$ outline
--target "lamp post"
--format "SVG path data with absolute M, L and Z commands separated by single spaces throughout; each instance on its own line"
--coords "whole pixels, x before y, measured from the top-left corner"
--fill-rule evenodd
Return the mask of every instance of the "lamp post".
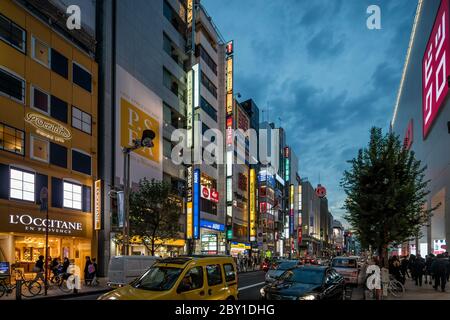
M 155 137 L 155 133 L 151 130 L 144 130 L 141 139 L 137 139 L 133 140 L 133 146 L 127 147 L 123 147 L 122 150 L 124 157 L 124 170 L 123 174 L 124 180 L 124 213 L 123 234 L 123 238 L 122 255 L 128 255 L 129 251 L 129 230 L 130 232 L 129 223 L 129 195 L 130 173 L 130 152 L 143 147 L 146 148 L 150 148 L 154 146 L 153 141 Z
M 49 216 L 48 209 L 48 190 L 45 186 L 41 188 L 40 193 L 40 212 L 44 211 L 46 212 L 45 235 L 45 252 L 44 273 L 45 271 L 44 280 L 44 293 L 45 297 L 47 295 L 48 285 L 47 280 L 48 282 L 48 265 L 49 267 L 48 258 L 48 238 L 49 234 L 48 225 Z

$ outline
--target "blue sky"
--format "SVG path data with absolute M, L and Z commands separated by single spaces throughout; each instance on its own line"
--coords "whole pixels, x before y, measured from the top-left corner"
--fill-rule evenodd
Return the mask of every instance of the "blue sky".
M 260 118 L 272 121 L 286 129 L 288 142 L 299 157 L 300 177 L 307 177 L 315 187 L 320 177 L 322 185 L 327 187 L 330 210 L 338 220 L 345 212 L 341 208 L 346 195 L 339 185 L 343 172 L 348 166 L 346 161 L 357 155 L 357 150 L 367 145 L 370 127 L 376 126 L 388 129 L 398 89 L 417 4 L 414 0 L 226 0 L 201 0 L 226 40 L 234 40 L 235 50 L 235 91 L 241 93 L 242 99 L 253 98 L 261 111 Z M 381 30 L 369 30 L 366 26 L 366 21 L 369 16 L 366 12 L 369 5 L 378 5 L 381 9 Z

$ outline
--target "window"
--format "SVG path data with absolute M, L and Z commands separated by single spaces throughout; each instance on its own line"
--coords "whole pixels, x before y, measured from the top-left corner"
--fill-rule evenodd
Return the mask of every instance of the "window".
M 207 274 L 208 285 L 211 286 L 217 285 L 222 283 L 222 276 L 221 269 L 219 264 L 215 264 L 217 265 L 210 265 L 206 266 Z
M 172 25 L 180 34 L 184 36 L 185 35 L 186 25 L 182 18 L 180 16 L 172 7 L 166 0 L 164 0 L 163 7 L 163 14 L 169 21 Z
M 91 127 L 92 119 L 90 114 L 86 113 L 75 107 L 72 107 L 72 126 L 86 133 L 91 134 Z
M 33 36 L 32 39 L 32 55 L 33 59 L 37 61 L 39 63 L 47 67 L 51 66 L 50 65 L 50 50 L 49 46 Z
M 28 201 L 33 202 L 35 201 L 35 174 L 17 169 L 10 168 L 10 198 L 13 199 Z
M 50 108 L 50 95 L 41 90 L 32 86 L 31 87 L 31 107 L 32 107 L 41 111 L 45 113 L 49 114 Z
M 188 271 L 182 280 L 179 286 L 179 291 L 181 292 L 185 292 L 189 291 L 203 288 L 203 271 L 202 267 L 194 267 Z
M 202 83 L 212 95 L 216 98 L 217 98 L 217 89 L 216 87 L 208 78 L 202 71 L 201 73 L 201 81 Z
M 63 198 L 64 196 L 63 204 L 64 208 L 68 208 L 72 209 L 81 210 L 82 208 L 82 189 L 81 185 L 76 184 L 65 181 L 63 183 L 63 191 L 64 189 Z
M 202 212 L 205 212 L 212 215 L 217 215 L 217 205 L 215 202 L 202 198 L 200 198 L 200 207 Z
M 0 123 L 0 150 L 4 150 L 20 155 L 25 155 L 25 135 L 23 131 L 14 128 Z
M 31 158 L 34 159 L 46 162 L 50 161 L 49 160 L 49 142 L 38 138 L 33 136 L 31 136 Z
M 232 264 L 224 264 L 225 278 L 226 282 L 236 281 L 236 275 L 234 267 Z
M 196 57 L 199 57 L 199 55 L 202 59 L 208 66 L 213 72 L 216 76 L 217 74 L 217 65 L 211 57 L 207 52 L 201 45 L 197 45 L 196 47 L 196 51 L 195 53 Z
M 91 158 L 89 155 L 79 152 L 75 150 L 72 150 L 72 170 L 73 170 L 89 175 L 91 175 Z
M 0 68 L 0 93 L 18 101 L 21 103 L 25 103 L 25 81 L 21 78 L 18 77 L 7 71 Z
M 26 51 L 26 31 L 20 27 L 4 16 L 0 14 L 0 39 L 22 52 L 25 53 Z
M 50 143 L 50 163 L 58 166 L 63 168 L 67 168 L 67 148 L 58 144 L 54 143 Z
M 66 79 L 68 79 L 68 59 L 57 51 L 53 49 L 51 49 L 51 67 L 52 71 L 53 71 Z
M 67 123 L 68 113 L 68 104 L 64 101 L 54 96 L 51 96 L 51 104 L 50 113 L 52 117 L 62 122 Z
M 211 118 L 212 119 L 217 122 L 217 112 L 202 96 L 201 99 L 201 106 L 202 110 L 204 110 Z
M 182 56 L 181 58 L 178 52 L 177 53 L 178 50 L 171 39 L 165 34 L 167 33 L 163 33 L 163 48 L 166 53 L 181 67 L 184 68 Z
M 74 62 L 73 63 L 73 83 L 90 92 L 92 91 L 92 77 L 90 73 L 85 69 L 78 64 Z

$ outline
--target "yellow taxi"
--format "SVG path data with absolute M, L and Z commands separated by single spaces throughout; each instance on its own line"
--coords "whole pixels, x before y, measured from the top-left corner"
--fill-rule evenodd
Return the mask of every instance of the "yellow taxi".
M 141 276 L 136 279 L 128 285 L 109 292 L 99 297 L 98 300 L 236 300 L 238 297 L 238 285 L 236 267 L 235 263 L 232 257 L 228 256 L 181 256 L 179 257 L 163 259 L 156 263 Z

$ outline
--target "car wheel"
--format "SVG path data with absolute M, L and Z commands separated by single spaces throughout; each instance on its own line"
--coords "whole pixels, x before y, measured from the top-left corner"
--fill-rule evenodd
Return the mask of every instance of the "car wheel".
M 229 301 L 233 301 L 236 299 L 232 296 L 229 297 L 225 300 Z

